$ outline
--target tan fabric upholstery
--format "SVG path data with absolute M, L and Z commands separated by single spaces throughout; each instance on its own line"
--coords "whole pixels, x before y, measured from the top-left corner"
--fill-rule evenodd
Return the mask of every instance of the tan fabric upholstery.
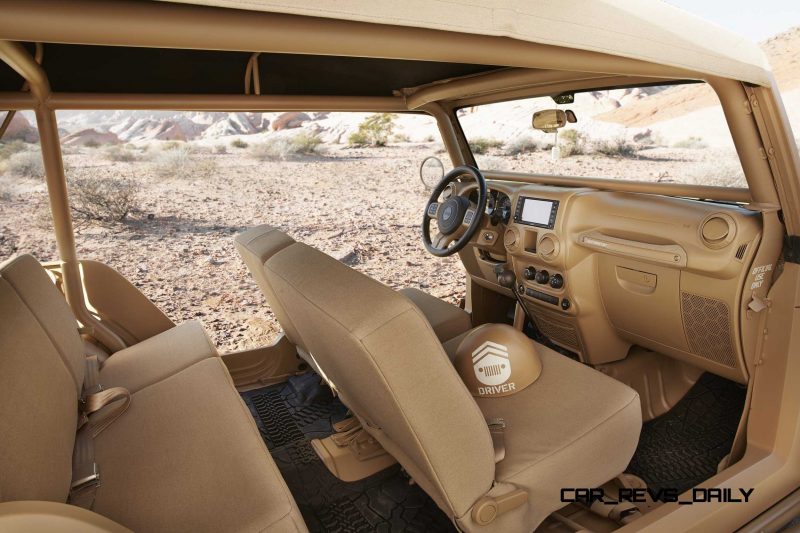
M 198 323 L 187 323 L 112 355 L 101 370 L 100 379 L 104 387 L 125 386 L 134 391 L 129 408 L 94 439 L 94 445 L 101 481 L 92 510 L 137 531 L 306 531 L 301 516 L 261 438 L 252 417 L 236 391 L 225 366 Z M 22 256 L 0 266 L 0 501 L 28 500 L 66 502 L 72 475 L 72 457 L 76 434 L 79 392 L 86 366 L 76 322 L 63 297 L 38 262 L 30 256 Z
M 407 288 L 399 291 L 403 295 L 410 299 L 423 313 L 441 342 L 447 341 L 468 331 L 472 326 L 470 314 L 465 311 L 436 297 L 417 289 Z
M 288 339 L 295 345 L 305 349 L 304 343 L 292 321 L 285 311 L 283 305 L 276 296 L 265 276 L 264 269 L 265 262 L 276 253 L 295 242 L 290 236 L 269 225 L 260 225 L 238 234 L 235 238 L 235 246 L 251 274 L 255 279 Z
M 6 278 L 8 264 L 0 268 L 0 501 L 23 500 L 45 500 L 65 502 L 69 490 L 72 468 L 72 451 L 77 421 L 77 405 L 78 397 L 73 376 L 41 323 Z M 57 293 L 40 266 L 39 272 Z
M 443 347 L 447 355 L 452 362 L 455 358 L 457 349 L 463 339 L 468 335 L 471 330 L 468 330 L 453 338 L 443 342 Z
M 132 393 L 177 373 L 191 365 L 206 358 L 218 356 L 216 351 L 200 323 L 196 321 L 189 321 L 123 350 L 115 353 L 107 359 L 101 368 L 99 382 L 104 388 L 115 387 L 125 387 Z
M 542 357 L 542 372 L 538 380 L 515 395 L 475 400 L 469 395 L 420 308 L 402 295 L 304 244 L 295 243 L 282 249 L 266 262 L 266 278 L 315 357 L 363 425 L 465 531 L 533 531 L 549 513 L 561 508 L 560 489 L 564 487 L 596 487 L 623 472 L 637 445 L 642 420 L 638 395 L 627 386 L 531 341 Z M 470 509 L 480 496 L 501 494 L 522 488 L 529 494 L 529 503 L 498 518 L 491 526 L 479 526 L 471 520 Z M 485 421 L 496 418 L 505 419 L 505 459 L 494 466 L 494 452 Z M 464 333 L 445 343 L 453 354 Z
M 33 314 L 66 364 L 74 380 L 76 392 L 81 390 L 85 368 L 83 344 L 78 333 L 78 324 L 61 293 L 57 290 L 44 270 L 36 259 L 29 255 L 22 255 L 9 261 L 2 266 L 2 276 L 11 285 Z
M 274 527 L 276 531 L 305 531 L 302 520 L 291 496 L 264 444 L 248 410 L 236 392 L 221 359 L 210 357 L 170 377 L 135 393 L 126 414 L 105 430 L 95 441 L 96 459 L 101 466 L 102 484 L 97 493 L 94 510 L 136 531 L 260 531 Z
M 527 488 L 532 505 L 528 506 L 523 521 L 527 524 L 538 524 L 551 512 L 563 506 L 560 500 L 560 489 L 566 487 L 597 487 L 625 470 L 636 448 L 641 427 L 641 409 L 638 394 L 622 383 L 537 343 L 533 343 L 542 361 L 542 373 L 535 383 L 516 394 L 499 398 L 476 398 L 477 403 L 487 419 L 504 418 L 506 425 L 504 437 L 506 457 L 496 465 L 496 480 Z M 502 516 L 496 525 L 502 530 L 513 526 L 512 522 L 505 523 Z
M 282 249 L 266 262 L 267 278 L 314 356 L 337 387 L 343 400 L 362 420 L 366 428 L 413 476 L 418 483 L 452 516 L 460 516 L 468 512 L 475 501 L 490 489 L 494 476 L 493 446 L 483 416 L 453 369 L 432 329 L 423 315 L 407 298 L 311 247 L 297 243 Z

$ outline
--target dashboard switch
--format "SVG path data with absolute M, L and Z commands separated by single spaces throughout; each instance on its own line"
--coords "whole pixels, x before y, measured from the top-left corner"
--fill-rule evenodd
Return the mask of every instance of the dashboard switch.
M 540 284 L 546 284 L 549 282 L 550 278 L 549 273 L 545 270 L 541 270 L 535 273 L 535 281 Z
M 554 274 L 550 279 L 549 281 L 550 285 L 553 289 L 559 289 L 563 287 L 564 286 L 564 282 L 563 277 L 559 274 Z
M 561 302 L 561 308 L 566 311 L 567 310 L 571 307 L 571 303 L 568 299 L 564 298 Z
M 523 278 L 527 280 L 533 280 L 535 277 L 537 272 L 535 268 L 531 266 L 524 268 L 523 274 Z

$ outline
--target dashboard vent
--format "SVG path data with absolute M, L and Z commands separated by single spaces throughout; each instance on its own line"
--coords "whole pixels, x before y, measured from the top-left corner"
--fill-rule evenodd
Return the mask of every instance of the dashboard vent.
M 682 292 L 682 320 L 691 352 L 710 361 L 730 367 L 735 367 L 735 357 L 731 327 L 730 311 L 727 304 L 723 301 L 689 293 Z
M 735 255 L 736 260 L 741 262 L 745 256 L 747 248 L 748 248 L 748 243 L 747 243 L 740 245 Z

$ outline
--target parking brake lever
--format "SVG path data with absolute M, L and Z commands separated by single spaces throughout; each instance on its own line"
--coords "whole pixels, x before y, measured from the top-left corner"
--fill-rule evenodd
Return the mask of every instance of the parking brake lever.
M 519 293 L 516 284 L 516 275 L 512 270 L 504 269 L 505 265 L 501 264 L 495 267 L 495 272 L 498 284 L 505 288 L 510 289 L 516 298 L 517 301 L 523 310 L 527 318 L 534 324 L 533 319 Z

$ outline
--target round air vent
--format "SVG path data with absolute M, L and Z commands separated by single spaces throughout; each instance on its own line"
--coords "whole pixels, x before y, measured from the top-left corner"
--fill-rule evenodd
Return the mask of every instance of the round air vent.
M 733 218 L 726 214 L 720 213 L 717 213 L 707 216 L 700 225 L 700 238 L 707 247 L 715 249 L 723 248 L 732 242 L 736 233 L 736 224 Z
M 504 236 L 504 244 L 507 249 L 512 250 L 516 248 L 519 240 L 519 236 L 517 230 L 512 228 L 510 228 L 505 231 Z
M 545 260 L 551 260 L 558 256 L 560 249 L 560 244 L 557 237 L 553 234 L 545 234 L 540 240 L 538 244 L 537 250 L 541 258 Z

